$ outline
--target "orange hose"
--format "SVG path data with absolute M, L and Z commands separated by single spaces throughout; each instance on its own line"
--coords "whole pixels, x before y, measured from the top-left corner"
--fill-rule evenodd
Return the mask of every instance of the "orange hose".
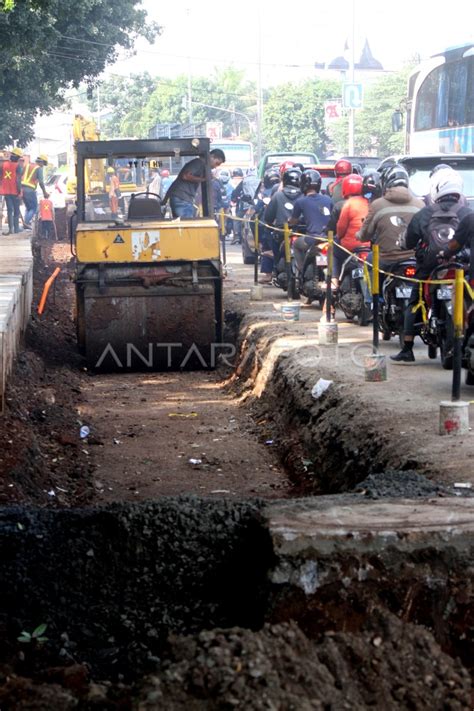
M 38 315 L 43 313 L 49 291 L 51 286 L 53 282 L 61 271 L 59 267 L 56 267 L 53 273 L 47 280 L 45 283 L 40 301 L 38 308 Z

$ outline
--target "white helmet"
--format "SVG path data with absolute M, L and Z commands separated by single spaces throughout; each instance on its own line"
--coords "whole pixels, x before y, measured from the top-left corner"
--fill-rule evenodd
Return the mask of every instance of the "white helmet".
M 437 201 L 441 198 L 447 195 L 456 195 L 460 197 L 463 192 L 463 181 L 461 176 L 458 172 L 451 168 L 443 168 L 433 174 L 430 181 L 430 195 L 433 202 Z

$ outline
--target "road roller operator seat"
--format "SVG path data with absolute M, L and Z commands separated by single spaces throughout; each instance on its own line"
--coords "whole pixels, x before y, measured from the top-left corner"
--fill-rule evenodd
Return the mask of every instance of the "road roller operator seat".
M 142 193 L 131 194 L 131 197 L 128 209 L 128 219 L 141 219 L 145 220 L 150 219 L 163 219 L 162 203 L 160 197 L 154 193 Z

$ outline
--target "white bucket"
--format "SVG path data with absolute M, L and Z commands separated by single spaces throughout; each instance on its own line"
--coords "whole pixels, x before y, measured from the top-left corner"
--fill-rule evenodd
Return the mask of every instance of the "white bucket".
M 382 382 L 387 380 L 387 363 L 385 355 L 373 354 L 364 355 L 365 382 Z
M 300 315 L 300 303 L 290 304 L 282 305 L 281 310 L 281 316 L 284 321 L 299 321 Z
M 261 301 L 263 298 L 263 287 L 260 285 L 254 285 L 251 287 L 250 294 L 250 300 L 253 301 Z
M 440 435 L 464 435 L 469 433 L 469 403 L 462 401 L 442 401 L 440 404 L 440 418 L 439 431 Z
M 319 345 L 329 345 L 338 343 L 338 324 L 334 322 L 326 323 L 323 322 L 318 324 L 318 329 Z

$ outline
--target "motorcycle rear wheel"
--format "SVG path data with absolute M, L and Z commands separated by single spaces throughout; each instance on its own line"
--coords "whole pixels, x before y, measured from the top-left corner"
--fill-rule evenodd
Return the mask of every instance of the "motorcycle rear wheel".
M 291 300 L 298 300 L 300 299 L 300 295 L 299 291 L 297 287 L 297 283 L 296 279 L 293 275 L 289 280 L 288 289 L 288 295 Z

